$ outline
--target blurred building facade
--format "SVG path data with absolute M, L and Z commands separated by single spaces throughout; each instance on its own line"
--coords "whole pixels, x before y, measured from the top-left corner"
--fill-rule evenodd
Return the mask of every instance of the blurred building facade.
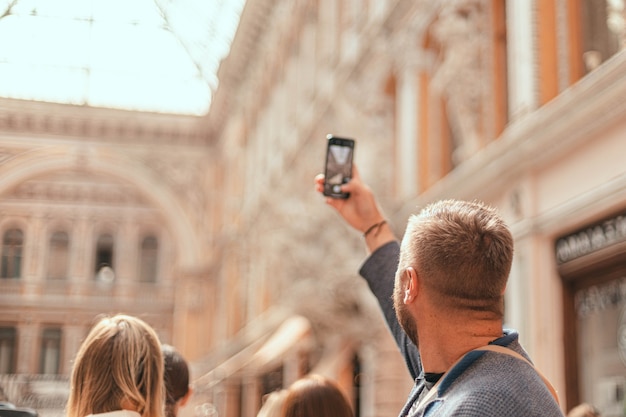
M 44 381 L 60 379 L 63 387 L 76 349 L 97 314 L 120 311 L 146 318 L 165 342 L 174 344 L 191 360 L 195 394 L 183 415 L 255 416 L 265 394 L 313 371 L 335 377 L 350 397 L 358 416 L 382 416 L 398 414 L 412 384 L 368 289 L 356 273 L 366 254 L 361 236 L 348 228 L 313 190 L 313 177 L 322 170 L 327 132 L 357 139 L 355 159 L 362 175 L 379 196 L 391 224 L 400 236 L 409 214 L 428 202 L 443 198 L 481 199 L 498 207 L 512 227 L 517 249 L 506 298 L 506 325 L 515 328 L 535 362 L 558 388 L 564 411 L 583 401 L 594 403 L 606 416 L 623 416 L 626 383 L 625 312 L 626 300 L 626 105 L 626 18 L 623 1 L 550 1 L 480 0 L 436 1 L 382 0 L 300 1 L 247 0 L 230 54 L 219 67 L 220 82 L 207 117 L 174 116 L 8 100 L 1 100 L 0 229 L 3 241 L 0 291 L 0 383 L 25 399 Z M 61 388 L 49 408 L 58 409 Z M 22 404 L 46 409 L 46 403 Z
M 498 207 L 511 225 L 516 241 L 516 256 L 506 299 L 506 323 L 520 331 L 522 341 L 540 368 L 556 384 L 565 411 L 583 400 L 594 404 L 606 415 L 624 415 L 624 309 L 626 181 L 626 100 L 625 10 L 623 1 L 536 1 L 470 0 L 448 1 L 284 1 L 248 0 L 229 57 L 221 64 L 220 83 L 209 117 L 210 133 L 222 158 L 224 199 L 218 201 L 225 225 L 234 225 L 231 256 L 224 259 L 221 279 L 240 286 L 241 291 L 232 295 L 248 302 L 232 302 L 227 317 L 246 323 L 272 305 L 281 304 L 308 318 L 319 346 L 341 345 L 354 352 L 340 361 L 332 349 L 324 348 L 317 363 L 324 363 L 325 351 L 335 358 L 333 375 L 343 381 L 361 416 L 394 415 L 404 402 L 410 383 L 378 318 L 376 308 L 356 273 L 364 256 L 362 237 L 344 225 L 313 191 L 312 178 L 322 170 L 326 133 L 356 138 L 356 161 L 365 180 L 375 189 L 392 224 L 400 235 L 409 215 L 428 202 L 443 198 L 481 199 Z M 252 361 L 241 361 L 241 371 L 206 373 L 199 386 L 226 415 L 247 415 L 248 390 L 273 371 Z M 282 369 L 293 370 L 292 359 L 281 359 Z M 358 309 L 338 308 L 354 298 Z M 281 375 L 286 383 L 294 376 L 285 370 Z M 335 311 L 325 305 L 332 298 Z
M 207 229 L 205 186 L 212 157 L 206 146 L 207 140 L 198 117 L 130 112 L 125 111 L 2 99 L 0 121 L 2 154 L 0 195 L 2 247 L 0 293 L 0 385 L 12 401 L 24 401 L 45 415 L 47 410 L 63 411 L 72 360 L 81 342 L 100 314 L 126 313 L 143 318 L 155 328 L 164 342 L 177 344 L 191 360 L 205 353 L 212 339 L 205 309 L 212 304 L 208 268 L 210 249 L 201 239 Z

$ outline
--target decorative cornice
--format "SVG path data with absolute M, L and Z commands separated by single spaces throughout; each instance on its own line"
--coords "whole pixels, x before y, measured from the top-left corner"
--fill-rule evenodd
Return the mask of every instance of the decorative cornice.
M 127 184 L 109 182 L 105 183 L 94 180 L 69 181 L 62 178 L 48 177 L 32 179 L 21 183 L 12 191 L 3 194 L 3 205 L 9 201 L 13 203 L 31 203 L 44 200 L 48 204 L 62 205 L 64 204 L 97 203 L 101 205 L 113 206 L 148 207 L 148 203 L 143 196 L 138 193 L 135 187 Z
M 212 142 L 204 123 L 205 117 L 160 113 L 152 113 L 44 102 L 0 98 L 0 133 L 28 134 L 61 136 L 83 140 L 94 139 L 100 141 L 115 143 L 120 142 L 126 143 L 130 141 L 134 143 L 190 145 L 206 144 Z
M 250 71 L 255 67 L 255 62 L 262 49 L 260 45 L 268 32 L 267 28 L 270 24 L 270 18 L 274 9 L 278 7 L 277 2 L 270 0 L 247 0 L 242 12 L 239 25 L 232 42 L 229 55 L 222 60 L 217 74 L 219 81 L 218 87 L 214 93 L 208 117 L 209 130 L 214 136 L 219 137 L 231 110 L 231 97 L 240 97 L 239 89 L 242 88 L 249 76 Z
M 417 207 L 438 199 L 453 197 L 460 198 L 475 198 L 482 195 L 486 190 L 495 193 L 502 187 L 509 186 L 531 169 L 538 169 L 579 146 L 610 125 L 624 120 L 626 112 L 626 51 L 622 51 L 611 59 L 544 106 L 509 125 L 500 138 L 460 165 L 446 177 L 418 197 L 405 202 L 397 215 L 406 216 Z

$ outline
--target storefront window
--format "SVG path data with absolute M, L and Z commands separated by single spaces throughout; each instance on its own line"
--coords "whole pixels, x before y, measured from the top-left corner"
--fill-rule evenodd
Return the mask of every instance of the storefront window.
M 599 284 L 578 291 L 575 296 L 575 302 L 577 318 L 578 352 L 580 392 L 583 401 L 593 404 L 601 413 L 602 417 L 621 417 L 626 416 L 626 403 L 625 399 L 626 385 L 626 277 Z

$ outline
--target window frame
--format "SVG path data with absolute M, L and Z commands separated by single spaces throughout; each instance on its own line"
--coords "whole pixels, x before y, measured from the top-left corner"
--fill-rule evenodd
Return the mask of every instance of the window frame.
M 2 236 L 2 252 L 0 262 L 0 279 L 20 279 L 22 275 L 24 252 L 25 233 L 22 228 L 15 226 L 4 229 Z M 10 236 L 11 232 L 19 232 L 19 237 Z M 10 241 L 15 238 L 15 242 Z

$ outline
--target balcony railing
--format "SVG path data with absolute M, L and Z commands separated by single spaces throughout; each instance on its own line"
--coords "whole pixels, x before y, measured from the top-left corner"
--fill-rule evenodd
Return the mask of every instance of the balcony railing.
M 0 387 L 7 398 L 7 400 L 18 407 L 24 407 L 31 408 L 37 411 L 40 417 L 60 417 L 65 415 L 65 409 L 69 392 L 69 378 L 65 376 L 51 375 L 28 375 L 24 374 L 12 375 L 5 375 L 0 375 Z
M 1 278 L 0 283 L 0 305 L 28 305 L 34 303 L 38 305 L 54 305 L 60 303 L 64 305 L 70 304 L 74 305 L 84 303 L 90 304 L 102 302 L 107 304 L 113 298 L 117 304 L 128 303 L 158 305 L 164 308 L 173 308 L 175 293 L 173 286 L 157 283 L 119 282 L 100 282 L 95 280 L 83 281 L 55 280 L 43 280 L 5 279 Z

